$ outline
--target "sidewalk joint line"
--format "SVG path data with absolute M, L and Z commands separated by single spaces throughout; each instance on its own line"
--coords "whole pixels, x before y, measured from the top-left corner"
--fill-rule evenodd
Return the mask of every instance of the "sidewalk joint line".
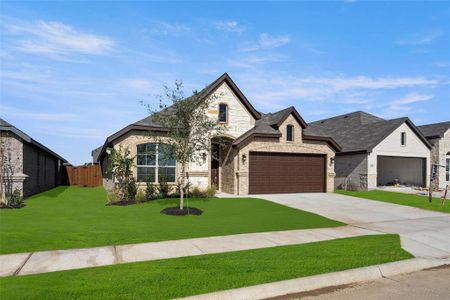
M 23 262 L 19 267 L 13 274 L 12 276 L 15 276 L 19 274 L 19 273 L 31 257 L 34 253 L 35 252 L 30 252 L 26 259 Z

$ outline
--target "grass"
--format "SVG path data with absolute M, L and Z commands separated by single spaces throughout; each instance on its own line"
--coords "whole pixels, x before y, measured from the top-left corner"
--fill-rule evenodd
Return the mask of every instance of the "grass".
M 0 254 L 59 249 L 77 248 L 182 239 L 211 236 L 217 236 L 244 233 L 330 227 L 340 226 L 345 224 L 317 215 L 291 208 L 264 200 L 249 198 L 223 199 L 217 198 L 189 200 L 189 205 L 202 209 L 204 213 L 200 216 L 177 217 L 159 214 L 162 209 L 179 203 L 177 199 L 169 199 L 128 206 L 105 206 L 106 194 L 103 188 L 60 187 L 26 199 L 26 207 L 19 209 L 0 209 Z
M 8 277 L 0 279 L 0 296 L 5 299 L 166 299 L 185 296 L 302 277 L 412 258 L 413 256 L 401 248 L 398 235 L 375 235 L 341 239 L 313 243 L 208 255 L 127 264 L 16 277 Z
M 441 205 L 441 198 L 433 198 L 431 203 L 428 202 L 428 197 L 419 195 L 400 193 L 387 191 L 375 190 L 368 191 L 364 192 L 346 191 L 342 190 L 336 190 L 335 193 L 351 196 L 386 202 L 413 207 L 441 212 L 450 213 L 450 204 L 449 200 L 445 205 Z

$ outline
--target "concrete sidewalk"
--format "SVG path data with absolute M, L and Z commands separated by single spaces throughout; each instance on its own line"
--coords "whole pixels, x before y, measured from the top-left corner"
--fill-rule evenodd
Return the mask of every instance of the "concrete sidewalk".
M 306 243 L 366 235 L 380 234 L 379 232 L 351 226 L 344 226 L 331 228 L 296 230 L 243 234 L 234 235 L 156 242 L 91 248 L 62 250 L 0 255 L 0 276 L 24 275 L 93 267 L 125 263 L 173 258 L 254 249 Z

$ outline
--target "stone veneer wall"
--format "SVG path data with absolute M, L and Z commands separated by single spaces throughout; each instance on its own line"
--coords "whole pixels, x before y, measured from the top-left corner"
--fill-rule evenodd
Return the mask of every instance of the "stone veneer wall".
M 450 150 L 450 129 L 445 134 L 443 138 L 428 140 L 433 146 L 431 150 L 431 157 L 430 159 L 432 164 L 437 164 L 441 166 L 446 166 L 446 159 L 450 157 L 450 156 L 446 155 Z M 446 169 L 443 167 L 439 167 L 437 177 L 432 183 L 432 188 L 436 190 L 439 189 L 444 189 L 448 183 L 446 180 Z
M 7 132 L 1 131 L 1 145 L 6 154 L 6 159 L 7 163 L 3 167 L 5 174 L 3 174 L 9 178 L 5 183 L 4 187 L 7 194 L 13 192 L 15 188 L 19 188 L 23 193 L 23 181 L 27 178 L 23 173 L 23 143 L 21 139 L 14 134 Z
M 365 191 L 368 189 L 368 176 L 367 172 L 368 168 L 367 154 L 343 154 L 341 155 L 337 154 L 335 160 L 335 164 L 334 168 L 336 173 L 335 183 L 335 187 L 341 189 L 346 188 L 350 190 Z

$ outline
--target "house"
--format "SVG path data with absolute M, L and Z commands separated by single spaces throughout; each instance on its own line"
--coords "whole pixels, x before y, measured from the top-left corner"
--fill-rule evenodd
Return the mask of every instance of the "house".
M 305 134 L 308 125 L 293 106 L 274 113 L 264 114 L 256 110 L 226 72 L 198 94 L 203 98 L 212 97 L 212 103 L 205 113 L 224 126 L 224 133 L 211 139 L 211 152 L 203 155 L 203 163 L 189 163 L 187 174 L 192 185 L 202 188 L 214 185 L 222 192 L 239 195 L 269 193 L 322 192 L 331 192 L 334 188 L 334 156 L 341 148 L 332 138 L 325 136 L 316 136 Z M 157 145 L 153 134 L 149 136 L 148 131 L 164 134 L 165 128 L 153 121 L 150 116 L 125 127 L 107 138 L 100 152 L 93 151 L 102 167 L 106 185 L 111 182 L 107 169 L 107 147 L 128 148 L 132 156 L 136 156 L 136 166 L 132 173 L 141 186 L 147 179 L 157 184 L 159 176 L 163 174 L 174 185 L 180 168 L 174 160 L 161 162 L 161 148 L 165 145 Z M 150 148 L 154 154 L 148 155 Z M 220 137 L 221 143 L 216 143 Z
M 435 189 L 442 189 L 450 185 L 450 120 L 449 122 L 445 122 L 425 125 L 417 127 L 427 139 L 432 146 L 431 153 L 431 163 L 438 165 L 436 179 L 432 183 L 432 187 Z
M 2 153 L 4 158 L 2 166 L 2 174 L 5 179 L 4 186 L 7 194 L 12 192 L 15 188 L 19 188 L 22 192 L 23 196 L 27 197 L 50 189 L 61 184 L 65 184 L 67 179 L 64 165 L 68 162 L 63 158 L 45 146 L 35 140 L 11 124 L 0 118 L 0 129 Z
M 306 130 L 306 134 L 321 136 L 330 136 L 342 147 L 342 151 L 336 154 L 335 169 L 336 174 L 335 183 L 336 188 L 346 188 L 358 190 L 366 190 L 395 183 L 413 186 L 427 187 L 430 171 L 430 153 L 431 145 L 418 128 L 407 118 L 402 118 L 386 120 L 362 111 L 358 111 L 310 123 Z

